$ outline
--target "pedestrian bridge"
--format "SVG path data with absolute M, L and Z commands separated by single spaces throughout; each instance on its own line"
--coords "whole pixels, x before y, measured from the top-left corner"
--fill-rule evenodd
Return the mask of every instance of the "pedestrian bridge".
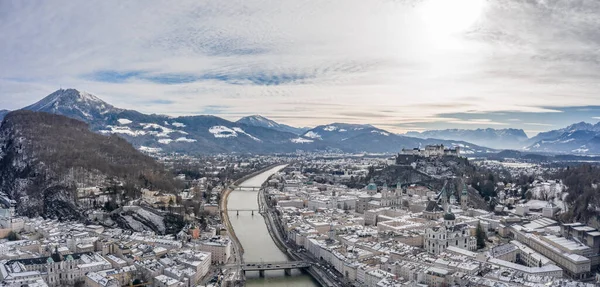
M 259 271 L 260 276 L 264 276 L 264 271 L 277 270 L 284 270 L 287 275 L 291 275 L 291 269 L 302 269 L 307 268 L 311 266 L 311 262 L 297 261 L 287 261 L 285 262 L 246 262 L 243 264 L 232 264 L 223 266 L 226 268 L 239 268 L 242 272 L 251 271 Z
M 239 217 L 240 212 L 251 212 L 252 216 L 256 212 L 260 213 L 260 210 L 258 209 L 229 209 L 226 211 L 231 212 L 236 212 L 236 216 L 237 214 Z
M 259 186 L 232 186 L 231 188 L 235 190 L 242 191 L 257 191 L 261 189 L 263 187 Z

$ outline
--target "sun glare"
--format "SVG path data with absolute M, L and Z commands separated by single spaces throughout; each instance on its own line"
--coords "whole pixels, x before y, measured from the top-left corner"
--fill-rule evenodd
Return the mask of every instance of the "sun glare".
M 419 12 L 425 25 L 425 28 L 430 35 L 434 37 L 446 37 L 461 33 L 467 30 L 474 25 L 476 21 L 480 18 L 484 9 L 485 0 L 426 0 L 420 8 Z

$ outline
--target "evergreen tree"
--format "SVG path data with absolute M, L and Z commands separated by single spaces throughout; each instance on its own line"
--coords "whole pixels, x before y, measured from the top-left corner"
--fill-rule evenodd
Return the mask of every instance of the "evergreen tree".
M 484 248 L 486 244 L 485 243 L 486 237 L 485 232 L 483 229 L 482 225 L 479 223 L 476 229 L 477 248 L 480 249 Z

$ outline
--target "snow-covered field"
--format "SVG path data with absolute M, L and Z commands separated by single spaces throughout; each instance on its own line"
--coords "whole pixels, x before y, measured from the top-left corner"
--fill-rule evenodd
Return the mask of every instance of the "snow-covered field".
M 311 143 L 315 141 L 312 140 L 299 137 L 297 138 L 291 139 L 290 141 L 294 143 L 298 143 L 300 144 L 307 143 Z
M 124 118 L 116 120 L 120 123 L 119 124 L 123 125 L 127 125 L 132 123 L 132 121 L 128 119 L 123 119 Z
M 130 128 L 126 126 L 106 126 L 106 127 L 111 130 L 100 130 L 100 133 L 105 134 L 123 134 L 136 137 L 136 136 L 140 136 L 148 134 L 145 131 L 141 130 L 133 130 Z
M 311 131 L 310 131 L 303 135 L 306 137 L 314 139 L 322 139 L 320 135 L 318 133 Z
M 176 138 L 175 142 L 196 142 L 196 140 L 194 139 L 189 139 L 185 137 L 181 137 L 177 139 Z
M 210 128 L 209 127 L 209 132 L 216 138 L 224 138 L 237 137 L 238 135 L 234 130 L 224 126 L 214 126 Z
M 232 129 L 239 133 L 244 134 L 256 141 L 261 142 L 262 140 L 247 133 L 242 129 L 238 127 L 235 127 Z
M 163 150 L 160 148 L 155 148 L 143 146 L 142 145 L 139 149 L 139 150 L 150 153 L 157 153 Z
M 385 136 L 389 136 L 390 134 L 386 132 L 374 130 L 370 132 L 373 133 L 377 133 Z
M 230 127 L 222 126 L 214 126 L 210 128 L 209 127 L 209 132 L 216 138 L 225 138 L 238 137 L 239 133 L 247 136 L 256 141 L 261 142 L 262 142 L 262 140 L 246 132 L 242 129 L 238 127 L 228 128 Z

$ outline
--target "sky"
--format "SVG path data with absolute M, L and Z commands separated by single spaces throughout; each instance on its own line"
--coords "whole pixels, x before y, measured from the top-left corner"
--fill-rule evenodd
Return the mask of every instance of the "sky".
M 89 92 L 116 106 L 151 113 L 178 115 L 212 114 L 233 120 L 245 115 L 259 114 L 293 126 L 312 126 L 334 122 L 367 123 L 395 132 L 453 128 L 522 128 L 530 135 L 581 121 L 596 123 L 600 118 L 600 0 L 296 0 L 224 0 L 136 1 L 104 0 L 73 1 L 69 0 L 32 1 L 0 0 L 0 108 L 15 109 L 31 104 L 60 88 L 74 88 Z

